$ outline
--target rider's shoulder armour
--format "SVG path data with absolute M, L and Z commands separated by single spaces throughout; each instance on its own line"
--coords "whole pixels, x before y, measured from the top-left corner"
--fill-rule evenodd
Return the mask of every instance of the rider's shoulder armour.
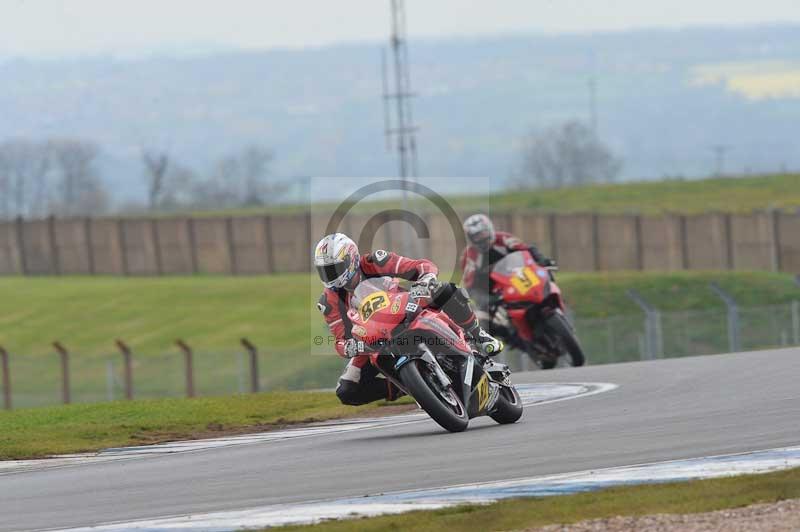
M 379 266 L 384 266 L 389 259 L 390 254 L 387 251 L 379 249 L 371 253 L 367 257 L 367 262 L 375 264 Z
M 324 291 L 317 304 L 317 306 L 321 313 L 325 316 L 329 314 L 332 309 L 327 297 L 327 295 Z

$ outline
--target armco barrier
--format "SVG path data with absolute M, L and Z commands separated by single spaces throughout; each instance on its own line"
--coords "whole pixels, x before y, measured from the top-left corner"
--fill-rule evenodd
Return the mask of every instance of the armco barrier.
M 229 217 L 204 217 L 13 220 L 0 223 L 0 275 L 160 275 L 207 274 L 244 275 L 309 271 L 312 246 L 325 232 L 331 213 L 296 213 Z M 638 215 L 564 214 L 518 211 L 492 214 L 499 229 L 511 231 L 526 241 L 534 242 L 568 271 L 717 269 L 766 270 L 800 273 L 800 213 L 760 212 L 745 214 L 708 213 L 696 215 L 642 216 Z M 357 236 L 367 225 L 376 229 L 372 248 L 390 248 L 406 254 L 429 256 L 447 272 L 457 265 L 457 253 L 449 221 L 442 214 L 422 214 L 430 236 L 414 249 L 404 250 L 401 235 L 405 222 L 389 221 L 360 212 L 347 216 L 339 229 Z

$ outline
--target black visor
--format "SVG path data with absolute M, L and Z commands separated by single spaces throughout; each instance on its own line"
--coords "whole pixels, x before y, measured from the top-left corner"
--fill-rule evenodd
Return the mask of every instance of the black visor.
M 345 259 L 340 262 L 333 264 L 321 266 L 316 266 L 320 278 L 323 282 L 328 283 L 332 282 L 342 275 L 349 267 L 350 263 L 350 257 L 346 255 Z
M 492 239 L 490 233 L 486 231 L 481 231 L 480 233 L 474 234 L 469 235 L 469 240 L 481 250 L 488 250 L 492 245 Z

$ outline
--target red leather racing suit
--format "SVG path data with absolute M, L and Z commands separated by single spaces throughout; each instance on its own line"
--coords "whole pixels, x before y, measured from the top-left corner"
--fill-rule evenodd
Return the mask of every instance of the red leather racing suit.
M 339 381 L 336 391 L 338 397 L 345 404 L 363 404 L 380 399 L 394 399 L 392 388 L 384 378 L 377 378 L 377 371 L 370 363 L 368 355 L 360 355 L 350 359 Z M 438 274 L 438 267 L 432 262 L 425 259 L 413 259 L 382 250 L 377 251 L 361 257 L 359 266 L 362 278 L 388 276 L 414 281 L 429 273 Z M 335 342 L 335 348 L 340 356 L 344 356 L 344 345 L 347 339 L 351 338 L 351 324 L 346 315 L 352 293 L 345 289 L 325 289 L 319 300 L 318 307 L 322 313 Z M 432 300 L 430 308 L 440 308 L 450 316 L 455 322 L 463 327 L 476 323 L 475 315 L 469 303 L 467 294 L 450 283 L 441 283 Z

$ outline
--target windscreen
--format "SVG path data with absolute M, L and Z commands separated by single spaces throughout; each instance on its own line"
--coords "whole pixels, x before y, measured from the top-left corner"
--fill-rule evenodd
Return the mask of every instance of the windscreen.
M 506 276 L 511 275 L 526 265 L 525 261 L 527 256 L 526 252 L 519 251 L 511 253 L 496 263 L 492 271 Z
M 350 307 L 359 310 L 364 300 L 374 293 L 384 291 L 389 291 L 395 288 L 397 284 L 392 277 L 378 277 L 366 279 L 359 284 L 356 288 L 350 302 Z

